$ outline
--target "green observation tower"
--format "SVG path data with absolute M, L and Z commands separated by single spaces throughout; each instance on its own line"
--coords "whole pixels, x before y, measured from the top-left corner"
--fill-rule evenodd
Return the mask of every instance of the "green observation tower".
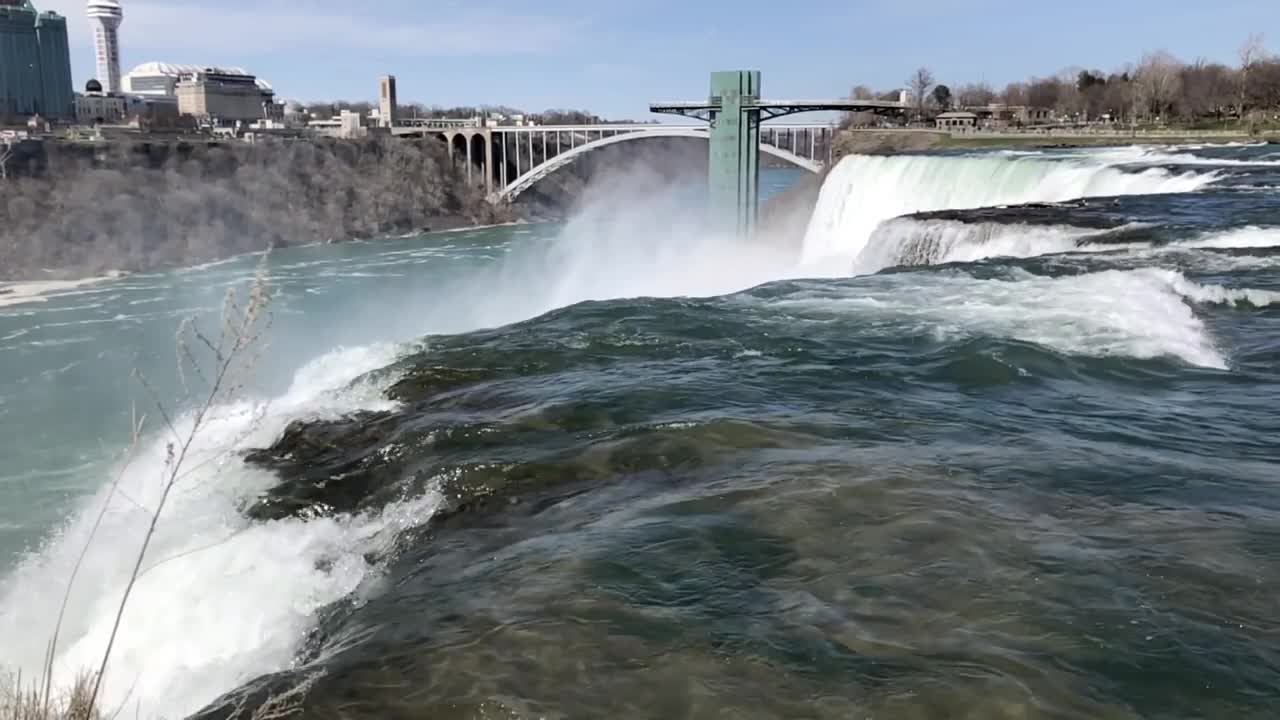
M 761 72 L 752 70 L 711 72 L 710 92 L 706 101 L 652 103 L 650 112 L 680 115 L 704 120 L 710 123 L 709 193 L 712 216 L 715 222 L 742 235 L 750 234 L 754 229 L 758 215 L 759 193 L 760 128 L 763 121 L 796 113 L 822 111 L 869 111 L 879 113 L 902 113 L 906 107 L 900 102 L 856 100 L 761 100 Z

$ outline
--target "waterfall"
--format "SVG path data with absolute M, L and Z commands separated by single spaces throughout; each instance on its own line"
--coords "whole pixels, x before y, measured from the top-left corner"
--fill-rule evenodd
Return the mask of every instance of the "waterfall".
M 1090 197 L 1189 192 L 1201 188 L 1219 177 L 1214 172 L 1174 173 L 1159 167 L 1130 172 L 1084 154 L 1077 160 L 1048 160 L 1031 156 L 876 156 L 854 155 L 843 158 L 824 182 L 806 233 L 803 249 L 805 264 L 838 262 L 858 273 L 873 272 L 895 262 L 895 247 L 868 247 L 873 244 L 903 242 L 904 236 L 898 233 L 875 233 L 884 221 L 919 212 L 1063 201 Z

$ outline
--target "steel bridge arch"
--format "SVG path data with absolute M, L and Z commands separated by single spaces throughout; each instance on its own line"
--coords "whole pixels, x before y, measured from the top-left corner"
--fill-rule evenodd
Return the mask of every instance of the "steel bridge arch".
M 676 128 L 659 128 L 622 132 L 618 134 L 593 140 L 564 152 L 527 171 L 493 194 L 492 199 L 496 201 L 510 201 L 547 176 L 589 152 L 618 143 L 653 138 L 691 138 L 709 140 L 709 130 L 702 128 L 680 127 Z M 760 143 L 761 151 L 815 174 L 822 172 L 821 164 L 770 144 Z

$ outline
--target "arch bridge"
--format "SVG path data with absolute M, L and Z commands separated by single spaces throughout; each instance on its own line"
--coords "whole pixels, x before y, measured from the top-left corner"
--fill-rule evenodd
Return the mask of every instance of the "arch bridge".
M 507 126 L 485 127 L 458 121 L 423 121 L 395 126 L 393 133 L 398 136 L 431 136 L 446 142 L 453 162 L 464 168 L 470 182 L 482 182 L 491 202 L 509 202 L 551 174 L 590 152 L 622 143 L 659 138 L 687 138 L 710 141 L 710 128 L 705 125 L 667 124 L 604 124 L 548 126 Z M 819 173 L 831 160 L 835 126 L 831 123 L 776 123 L 761 126 L 760 150 L 765 154 L 812 173 Z

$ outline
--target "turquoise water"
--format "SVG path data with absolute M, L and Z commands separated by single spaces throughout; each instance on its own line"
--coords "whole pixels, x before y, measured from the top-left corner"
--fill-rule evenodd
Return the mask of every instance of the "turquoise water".
M 267 351 L 236 399 L 216 407 L 161 525 L 110 665 L 108 699 L 130 697 L 141 715 L 227 717 L 309 677 L 308 712 L 460 718 L 516 717 L 1269 718 L 1280 708 L 1280 645 L 1270 632 L 1280 571 L 1275 399 L 1280 395 L 1280 159 L 1263 146 L 851 160 L 831 175 L 806 238 L 730 238 L 708 233 L 678 192 L 590 207 L 564 225 L 519 226 L 279 251 L 266 259 L 271 319 Z M 0 311 L 0 563 L 0 665 L 38 666 L 70 567 L 87 537 L 128 434 L 131 401 L 155 420 L 149 399 L 128 376 L 140 368 L 187 428 L 173 345 L 180 317 L 214 318 L 227 288 L 243 288 L 262 258 L 245 256 L 209 266 L 119 279 Z M 166 436 L 153 424 L 126 469 L 72 595 L 57 664 L 63 678 L 98 657 L 164 466 Z
M 227 289 L 243 289 L 259 264 L 257 255 L 190 269 L 129 277 L 55 295 L 45 301 L 0 310 L 0 354 L 4 359 L 4 374 L 0 384 L 0 453 L 8 460 L 0 474 L 0 554 L 6 567 L 65 516 L 70 502 L 96 490 L 130 435 L 130 412 L 150 413 L 151 397 L 130 375 L 141 370 L 168 402 L 181 397 L 175 337 L 180 320 L 195 315 L 212 333 L 216 328 Z M 285 390 L 302 364 L 334 348 L 411 337 L 428 329 L 423 316 L 410 313 L 387 316 L 386 308 L 413 307 L 429 284 L 502 256 L 513 240 L 553 232 L 550 228 L 502 228 L 380 242 L 314 246 L 278 252 L 269 262 L 273 323 L 267 352 L 253 379 L 253 390 L 269 398 Z

